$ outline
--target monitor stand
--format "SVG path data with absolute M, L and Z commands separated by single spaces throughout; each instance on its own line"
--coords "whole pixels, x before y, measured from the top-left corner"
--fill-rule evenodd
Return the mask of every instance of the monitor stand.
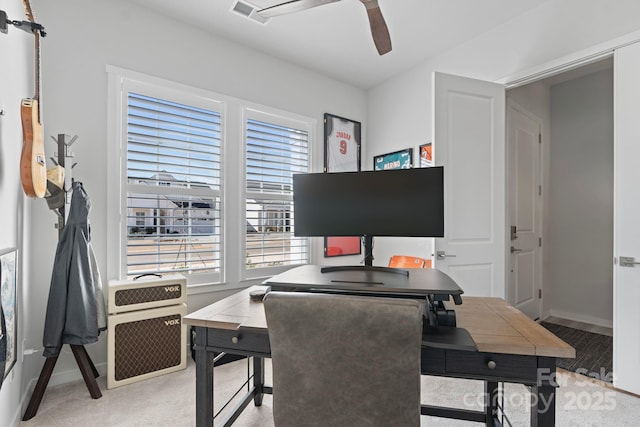
M 408 277 L 409 273 L 407 270 L 394 268 L 373 266 L 373 236 L 369 235 L 363 235 L 362 237 L 364 249 L 364 266 L 349 266 L 325 267 L 321 268 L 321 273 L 326 273 L 340 271 L 374 271 L 392 273 L 400 274 Z
M 364 265 L 352 266 L 330 266 L 321 268 L 321 273 L 325 273 L 345 271 L 367 271 L 389 273 L 402 275 L 409 278 L 409 270 L 386 267 L 372 265 L 374 257 L 373 256 L 373 236 L 369 235 L 362 236 L 364 249 Z
M 373 256 L 373 236 L 369 235 L 364 235 L 363 237 L 364 255 L 364 265 L 367 266 L 372 266 L 374 257 Z

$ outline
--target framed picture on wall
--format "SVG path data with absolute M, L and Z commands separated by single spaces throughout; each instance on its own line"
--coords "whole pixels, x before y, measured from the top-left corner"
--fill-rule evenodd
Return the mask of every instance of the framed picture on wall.
M 324 149 L 324 172 L 349 172 L 360 171 L 360 145 L 361 123 L 330 114 L 325 113 L 324 118 L 324 136 L 325 140 Z
M 420 168 L 427 167 L 432 167 L 433 165 L 432 147 L 432 143 L 427 143 L 419 146 L 420 160 Z
M 356 172 L 361 170 L 360 156 L 361 140 L 361 123 L 325 112 L 324 119 L 324 172 L 328 173 L 337 172 Z M 357 255 L 361 253 L 360 236 L 335 237 L 327 236 L 324 240 L 324 257 L 330 257 L 352 255 Z
M 17 255 L 17 249 L 11 248 L 0 252 L 0 301 L 2 308 L 2 319 L 0 319 L 0 333 L 2 337 L 0 340 L 5 344 L 0 347 L 5 347 L 4 352 L 0 352 L 0 365 L 4 365 L 4 370 L 0 374 L 0 378 L 5 378 L 16 362 L 17 358 L 17 317 L 16 310 L 17 306 L 16 287 L 17 279 L 16 275 Z
M 381 155 L 374 156 L 373 160 L 374 170 L 376 171 L 400 169 L 408 169 L 413 167 L 412 157 L 413 159 L 413 149 L 411 148 L 406 149 Z

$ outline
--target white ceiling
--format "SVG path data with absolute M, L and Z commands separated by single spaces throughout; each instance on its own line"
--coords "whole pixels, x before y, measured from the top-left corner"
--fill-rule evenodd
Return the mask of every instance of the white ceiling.
M 444 51 L 480 35 L 505 22 L 542 4 L 548 0 L 378 0 L 390 32 L 393 51 L 383 56 L 379 56 L 372 41 L 366 11 L 359 0 L 343 0 L 293 14 L 272 18 L 264 25 L 231 11 L 236 0 L 127 0 L 146 8 L 151 9 L 240 44 L 365 89 L 375 86 L 397 73 L 407 70 Z M 241 0 L 261 8 L 284 2 L 284 0 Z

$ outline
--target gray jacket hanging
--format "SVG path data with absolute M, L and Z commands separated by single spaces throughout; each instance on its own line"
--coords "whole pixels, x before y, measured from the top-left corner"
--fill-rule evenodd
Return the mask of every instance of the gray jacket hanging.
M 90 241 L 90 226 L 88 218 L 91 202 L 81 183 L 77 181 L 73 183 L 73 192 L 67 220 L 58 244 L 55 256 L 43 335 L 44 357 L 57 356 L 63 344 L 81 345 L 97 342 L 100 331 L 106 329 L 106 317 L 101 282 Z

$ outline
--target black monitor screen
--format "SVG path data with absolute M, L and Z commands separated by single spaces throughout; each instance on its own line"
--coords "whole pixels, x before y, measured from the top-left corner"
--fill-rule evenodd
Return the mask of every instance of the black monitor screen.
M 294 202 L 294 228 L 296 236 L 363 236 L 444 237 L 444 208 L 443 167 L 424 168 L 378 171 L 302 174 L 293 176 Z

